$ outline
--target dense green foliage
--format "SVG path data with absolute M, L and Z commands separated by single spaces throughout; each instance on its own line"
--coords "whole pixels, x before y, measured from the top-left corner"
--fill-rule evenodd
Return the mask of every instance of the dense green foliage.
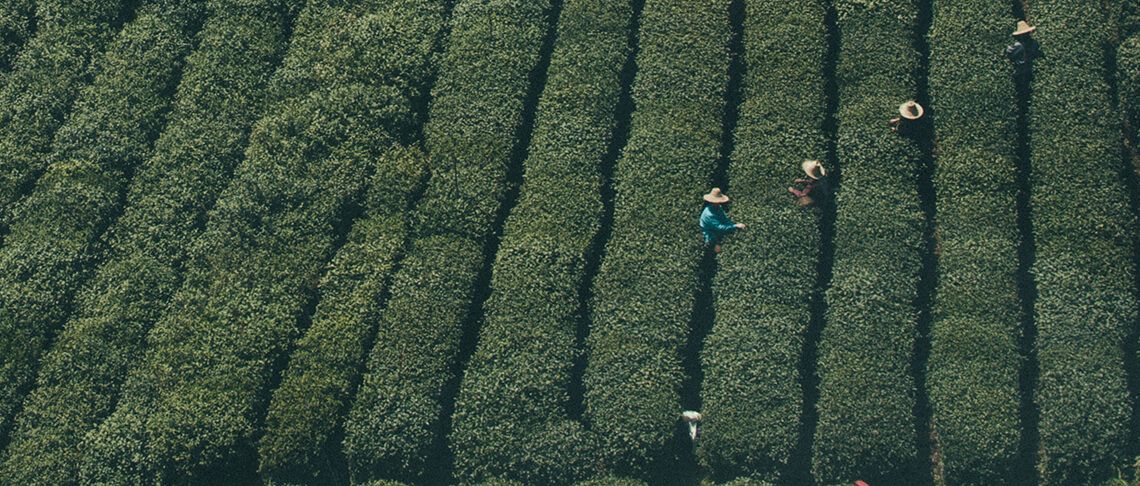
M 1039 29 L 1036 35 L 1046 54 L 1035 63 L 1031 120 L 1033 229 L 1037 251 L 1033 269 L 1039 293 L 1035 306 L 1040 376 L 1036 398 L 1040 411 L 1040 471 L 1046 484 L 1089 484 L 1113 477 L 1115 468 L 1132 460 L 1126 456 L 1131 408 L 1124 365 L 1124 341 L 1137 317 L 1132 245 L 1135 227 L 1121 173 L 1120 122 L 1104 74 L 1104 56 L 1096 55 L 1110 39 L 1117 19 L 1108 17 L 1100 2 L 1065 0 L 1038 0 L 1032 9 Z
M 509 185 L 508 168 L 522 123 L 524 106 L 550 20 L 548 2 L 524 0 L 466 0 L 454 5 L 449 47 L 441 62 L 425 136 L 433 176 L 414 214 L 413 242 L 391 285 L 392 293 L 378 325 L 378 334 L 368 359 L 366 374 L 346 425 L 344 447 L 355 482 L 377 478 L 418 479 L 432 470 L 444 440 L 444 398 L 456 384 L 460 342 L 475 293 L 476 276 L 485 263 L 484 248 Z
M 249 130 L 263 105 L 265 87 L 287 43 L 284 37 L 295 2 L 208 0 L 209 18 L 199 35 L 200 44 L 188 58 L 170 122 L 155 145 L 154 154 L 140 166 L 130 186 L 125 212 L 108 231 L 109 258 L 77 297 L 74 315 L 60 334 L 51 352 L 44 357 L 34 391 L 27 399 L 0 475 L 19 483 L 68 484 L 77 481 L 81 450 L 77 447 L 84 434 L 110 413 L 130 366 L 142 357 L 146 333 L 160 316 L 165 303 L 178 288 L 189 243 L 200 233 L 205 214 L 229 179 L 244 150 Z
M 491 295 L 485 306 L 478 346 L 466 369 L 454 416 L 451 443 L 456 455 L 456 476 L 472 483 L 495 477 L 515 479 L 527 484 L 569 483 L 593 473 L 594 437 L 573 418 L 570 400 L 573 366 L 582 358 L 576 336 L 582 321 L 579 289 L 585 284 L 587 259 L 601 228 L 603 165 L 613 139 L 623 64 L 629 56 L 630 2 L 609 0 L 567 0 L 561 10 L 557 37 L 537 115 L 518 204 L 510 213 L 494 266 Z
M 724 249 L 713 285 L 716 321 L 701 354 L 704 371 L 702 398 L 705 428 L 700 453 L 715 477 L 731 478 L 745 475 L 773 480 L 789 460 L 798 439 L 802 399 L 798 368 L 810 315 L 810 299 L 814 294 L 821 237 L 814 213 L 797 207 L 786 189 L 795 179 L 807 177 L 800 168 L 804 159 L 825 159 L 824 117 L 826 113 L 823 68 L 827 46 L 822 3 L 797 4 L 781 0 L 766 0 L 747 3 L 744 27 L 745 72 L 743 96 L 729 173 L 737 219 L 754 225 Z
M 120 34 L 96 67 L 94 82 L 83 90 L 70 117 L 55 137 L 50 166 L 32 194 L 6 215 L 9 231 L 0 255 L 0 435 L 9 428 L 16 409 L 33 380 L 44 347 L 68 316 L 73 295 L 90 274 L 93 261 L 102 248 L 98 240 L 104 229 L 119 215 L 130 176 L 135 166 L 149 156 L 153 142 L 163 127 L 185 55 L 191 50 L 194 31 L 203 17 L 202 1 L 171 1 L 151 3 Z
M 917 458 L 914 422 L 915 388 L 910 366 L 918 316 L 914 307 L 922 246 L 922 221 L 915 179 L 919 149 L 914 141 L 890 132 L 885 121 L 898 114 L 897 106 L 916 95 L 915 69 L 919 60 L 912 43 L 916 18 L 915 6 L 908 0 L 879 1 L 838 0 L 836 4 L 841 41 L 837 72 L 839 103 L 838 153 L 843 169 L 842 193 L 838 194 L 834 246 L 835 258 L 832 283 L 827 292 L 827 323 L 822 333 L 819 351 L 819 418 L 813 450 L 813 470 L 817 480 L 828 483 L 860 477 L 875 485 L 879 478 L 904 482 L 898 476 L 908 477 L 921 460 Z
M 681 413 L 679 389 L 685 373 L 679 356 L 686 342 L 694 305 L 702 246 L 697 219 L 720 153 L 729 64 L 729 1 L 694 2 L 682 0 L 647 1 L 642 15 L 633 96 L 636 109 L 631 118 L 630 138 L 614 171 L 615 202 L 612 237 L 605 247 L 605 257 L 595 281 L 587 367 L 584 378 L 586 390 L 586 419 L 601 438 L 600 458 L 607 468 L 628 476 L 644 477 L 664 459 Z
M 1019 394 L 1021 311 L 1017 285 L 1019 232 L 1017 225 L 1016 96 L 1011 64 L 1001 54 L 1014 21 L 1007 5 L 986 0 L 970 1 L 936 0 L 930 42 L 932 104 L 940 109 L 936 129 L 938 156 L 934 183 L 937 188 L 939 250 L 939 275 L 932 330 L 932 347 L 927 369 L 927 385 L 944 478 L 948 484 L 1009 484 L 1020 441 Z
M 338 472 L 331 465 L 340 465 L 339 442 L 334 440 L 340 433 L 351 397 L 360 381 L 360 374 L 392 271 L 408 233 L 407 209 L 421 190 L 426 174 L 426 159 L 418 149 L 392 149 L 379 161 L 365 204 L 365 214 L 354 225 L 345 244 L 333 259 L 319 287 L 320 299 L 312 324 L 293 353 L 281 384 L 274 392 L 266 421 L 266 431 L 259 448 L 261 471 L 270 481 L 302 483 L 333 483 Z
M 0 87 L 0 216 L 5 224 L 10 224 L 11 205 L 27 192 L 41 172 L 48 166 L 54 133 L 63 124 L 65 116 L 83 87 L 89 80 L 89 63 L 100 54 L 116 33 L 116 23 L 129 3 L 125 0 L 38 0 L 35 6 L 36 34 L 28 42 Z
M 32 32 L 35 2 L 34 0 L 0 0 L 0 75 L 8 71 L 17 55 Z
M 130 374 L 117 410 L 88 438 L 81 476 L 84 482 L 128 484 L 158 480 L 205 481 L 236 463 L 254 461 L 256 436 L 269 399 L 268 386 L 292 344 L 325 265 L 351 221 L 377 159 L 396 142 L 409 140 L 420 123 L 413 107 L 433 73 L 431 57 L 440 35 L 442 4 L 411 0 L 398 2 L 308 3 L 276 86 L 283 96 L 253 128 L 245 159 L 209 214 L 209 223 L 190 254 L 185 282 L 149 335 L 146 356 Z

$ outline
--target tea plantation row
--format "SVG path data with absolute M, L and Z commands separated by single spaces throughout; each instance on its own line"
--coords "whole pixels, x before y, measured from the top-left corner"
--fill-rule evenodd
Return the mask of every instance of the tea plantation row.
M 1014 18 L 1008 3 L 979 0 L 789 2 L 746 0 L 736 20 L 730 2 L 546 0 L 145 0 L 141 2 L 0 0 L 0 484 L 268 483 L 273 484 L 641 484 L 681 470 L 676 453 L 688 447 L 678 428 L 690 335 L 705 255 L 696 226 L 700 199 L 725 159 L 736 219 L 752 226 L 727 242 L 711 284 L 715 320 L 700 355 L 704 428 L 695 457 L 712 480 L 742 485 L 792 481 L 809 472 L 820 482 L 912 483 L 936 478 L 950 484 L 1010 484 L 1035 473 L 1046 484 L 1083 484 L 1115 476 L 1131 449 L 1128 339 L 1135 336 L 1134 217 L 1120 159 L 1121 122 L 1113 94 L 1134 114 L 1134 41 L 1118 39 L 1120 2 L 1036 0 L 1028 11 L 1046 51 L 1026 92 L 1001 54 Z M 799 209 L 786 191 L 804 159 L 822 159 L 843 182 L 833 208 Z M 931 130 L 900 137 L 884 124 L 902 101 L 922 96 L 927 83 Z M 722 146 L 728 110 L 740 102 L 730 148 Z M 929 5 L 929 76 L 919 40 Z M 729 52 L 734 22 L 739 22 L 743 53 Z M 930 336 L 919 336 L 919 315 L 932 312 Z M 1021 373 L 1035 363 L 1040 369 L 1036 391 Z M 924 370 L 914 366 L 926 339 L 932 349 Z M 1030 93 L 1031 112 L 1019 118 L 1018 97 Z M 1115 85 L 1105 62 L 1115 53 L 1120 74 Z M 803 359 L 818 333 L 818 362 Z M 927 397 L 930 423 L 915 419 Z M 932 247 L 923 235 L 935 223 Z

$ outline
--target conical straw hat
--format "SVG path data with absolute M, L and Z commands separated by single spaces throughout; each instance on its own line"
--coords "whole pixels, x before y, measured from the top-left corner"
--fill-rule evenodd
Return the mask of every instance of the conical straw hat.
M 822 165 L 819 160 L 806 160 L 802 162 L 801 167 L 808 177 L 814 179 L 818 179 L 827 175 L 826 169 Z M 815 175 L 818 168 L 819 175 Z
M 703 199 L 707 202 L 714 204 L 721 204 L 725 203 L 729 201 L 729 197 L 723 194 L 720 188 L 713 188 L 709 193 L 703 196 Z
M 1012 35 L 1017 36 L 1033 32 L 1036 30 L 1036 27 L 1030 25 L 1024 20 L 1018 21 L 1016 30 L 1015 30 Z
M 899 112 L 902 117 L 911 120 L 916 120 L 922 117 L 924 113 L 924 108 L 915 101 L 911 100 L 900 105 Z

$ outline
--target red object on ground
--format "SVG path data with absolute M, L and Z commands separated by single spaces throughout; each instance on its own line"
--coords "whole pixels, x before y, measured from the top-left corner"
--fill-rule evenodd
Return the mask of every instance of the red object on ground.
M 869 484 L 862 480 L 857 480 L 854 482 L 854 486 L 869 486 Z

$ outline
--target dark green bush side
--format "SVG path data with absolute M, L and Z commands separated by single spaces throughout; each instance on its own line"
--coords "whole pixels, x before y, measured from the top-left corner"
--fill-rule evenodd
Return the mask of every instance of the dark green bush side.
M 349 225 L 377 160 L 396 142 L 407 142 L 420 124 L 412 107 L 433 74 L 431 58 L 441 30 L 442 2 L 408 2 L 363 2 L 349 5 L 310 3 L 299 22 L 301 40 L 301 45 L 320 46 L 317 51 L 291 49 L 275 88 L 291 96 L 276 103 L 254 127 L 245 159 L 209 216 L 206 230 L 193 247 L 184 284 L 149 335 L 146 356 L 130 376 L 118 408 L 85 442 L 87 454 L 81 473 L 83 481 L 122 484 L 157 481 L 203 481 L 232 465 L 256 460 L 256 441 L 269 399 L 268 387 L 299 332 L 298 327 L 336 243 Z M 284 90 L 295 78 L 320 88 L 309 92 Z
M 628 1 L 600 0 L 566 0 L 560 14 L 557 38 L 538 112 L 518 204 L 510 214 L 494 266 L 491 295 L 485 306 L 478 346 L 465 371 L 451 431 L 451 445 L 456 454 L 456 476 L 463 482 L 477 483 L 488 478 L 509 478 L 527 484 L 567 484 L 590 475 L 594 438 L 569 413 L 573 366 L 580 355 L 576 336 L 580 320 L 580 288 L 584 285 L 586 258 L 599 231 L 602 215 L 602 165 L 613 138 L 623 65 L 629 54 L 629 35 L 632 7 Z
M 413 216 L 413 238 L 409 252 L 391 283 L 392 294 L 378 324 L 378 334 L 367 361 L 367 371 L 346 423 L 344 445 L 354 483 L 377 479 L 421 480 L 428 472 L 445 439 L 442 399 L 453 381 L 463 327 L 473 300 L 477 275 L 485 263 L 484 248 L 508 187 L 508 165 L 522 120 L 525 102 L 549 23 L 550 2 L 525 0 L 459 1 L 453 9 L 449 47 L 442 58 L 424 141 L 430 154 L 432 178 Z
M 787 463 L 798 439 L 802 396 L 798 368 L 810 315 L 810 300 L 815 288 L 821 237 L 814 212 L 798 208 L 786 188 L 803 175 L 801 160 L 826 158 L 823 125 L 826 112 L 823 71 L 827 46 L 823 5 L 816 2 L 797 3 L 780 0 L 749 1 L 744 22 L 745 74 L 744 91 L 729 174 L 736 218 L 753 226 L 737 236 L 720 257 L 714 287 L 716 322 L 703 347 L 702 407 L 705 418 L 700 454 L 716 479 L 748 476 L 773 480 Z
M 287 44 L 285 34 L 296 2 L 276 0 L 241 3 L 226 0 L 208 1 L 209 17 L 199 35 L 199 45 L 188 58 L 170 122 L 155 145 L 154 154 L 139 167 L 129 189 L 125 212 L 108 231 L 109 259 L 77 296 L 74 314 L 41 362 L 39 376 L 19 418 L 0 475 L 22 484 L 75 484 L 83 451 L 78 447 L 84 435 L 111 411 L 130 366 L 142 358 L 145 335 L 181 282 L 181 266 L 191 241 L 199 234 L 206 212 L 228 181 L 232 170 L 242 156 L 250 128 L 264 104 L 265 87 Z
M 0 252 L 0 435 L 10 428 L 16 408 L 33 382 L 39 360 L 50 337 L 66 320 L 74 294 L 87 278 L 102 246 L 97 240 L 108 225 L 119 215 L 130 176 L 135 166 L 150 155 L 153 142 L 163 128 L 184 58 L 192 47 L 193 35 L 203 15 L 203 4 L 199 1 L 174 1 L 153 3 L 122 31 L 97 65 L 94 82 L 83 90 L 70 117 L 55 136 L 50 166 L 33 193 L 6 216 L 10 231 Z
M 1140 148 L 1135 145 L 1140 142 L 1140 33 L 1136 33 L 1125 39 L 1119 47 L 1117 52 L 1119 95 L 1125 115 L 1131 128 L 1130 134 L 1133 145 L 1133 153 L 1140 153 Z
M 35 6 L 36 33 L 27 43 L 0 85 L 0 220 L 9 225 L 11 205 L 24 195 L 50 162 L 48 156 L 53 149 L 53 138 L 83 88 L 90 80 L 89 64 L 100 55 L 116 33 L 116 24 L 129 2 L 125 0 L 38 0 Z
M 931 42 L 930 83 L 934 105 L 938 108 L 936 135 L 938 154 L 934 183 L 937 190 L 939 249 L 939 275 L 932 330 L 932 348 L 927 371 L 927 387 L 933 412 L 932 425 L 944 478 L 948 484 L 1010 484 L 1017 457 L 1022 425 L 1019 418 L 1021 309 L 1018 291 L 1017 163 L 1016 159 L 1017 103 L 1011 64 L 1001 55 L 1015 21 L 1007 4 L 985 0 L 971 1 L 935 0 Z
M 819 349 L 819 419 L 813 449 L 813 471 L 818 482 L 837 483 L 862 478 L 873 484 L 881 481 L 905 483 L 920 462 L 916 451 L 914 422 L 915 388 L 910 370 L 918 315 L 914 306 L 921 263 L 923 215 L 918 205 L 916 170 L 920 151 L 915 142 L 890 132 L 885 121 L 898 114 L 898 104 L 916 95 L 915 69 L 919 59 L 913 44 L 917 10 L 910 0 L 861 1 L 836 0 L 841 43 L 837 72 L 839 91 L 838 153 L 843 172 L 842 192 L 838 196 L 834 246 L 835 258 L 831 288 L 827 292 L 828 309 Z
M 340 434 L 350 399 L 360 380 L 360 373 L 388 285 L 398 254 L 403 250 L 408 230 L 407 211 L 426 176 L 426 159 L 420 150 L 393 148 L 379 162 L 369 190 L 364 216 L 355 223 L 344 246 L 337 252 L 319 286 L 320 300 L 312 324 L 293 352 L 281 385 L 274 391 L 266 422 L 266 431 L 259 444 L 260 471 L 269 481 L 295 483 L 333 482 L 337 471 L 328 465 L 343 461 L 335 452 L 341 445 L 333 439 Z
M 1043 484 L 1093 484 L 1115 476 L 1115 468 L 1132 462 L 1126 455 L 1131 409 L 1124 365 L 1124 341 L 1136 319 L 1132 245 L 1135 224 L 1125 186 L 1120 178 L 1120 118 L 1114 107 L 1104 75 L 1104 49 L 1114 33 L 1116 18 L 1103 10 L 1101 1 L 1041 0 L 1034 3 L 1032 14 L 1038 29 L 1036 36 L 1047 56 L 1035 64 L 1031 120 L 1033 229 L 1037 251 L 1033 271 L 1039 291 L 1035 309 L 1040 377 L 1035 399 L 1040 410 L 1040 468 Z
M 604 260 L 595 281 L 585 383 L 586 419 L 602 440 L 599 458 L 611 472 L 642 479 L 666 457 L 681 412 L 679 390 L 685 374 L 679 357 L 687 338 L 697 289 L 697 272 L 703 249 L 698 223 L 702 200 L 720 156 L 729 67 L 729 0 L 694 2 L 682 0 L 649 1 L 643 11 L 633 97 L 636 108 L 632 116 L 630 137 L 614 173 L 615 202 L 612 236 L 606 246 Z
M 15 58 L 31 34 L 33 25 L 35 0 L 2 0 L 0 4 L 0 76 L 9 71 Z

